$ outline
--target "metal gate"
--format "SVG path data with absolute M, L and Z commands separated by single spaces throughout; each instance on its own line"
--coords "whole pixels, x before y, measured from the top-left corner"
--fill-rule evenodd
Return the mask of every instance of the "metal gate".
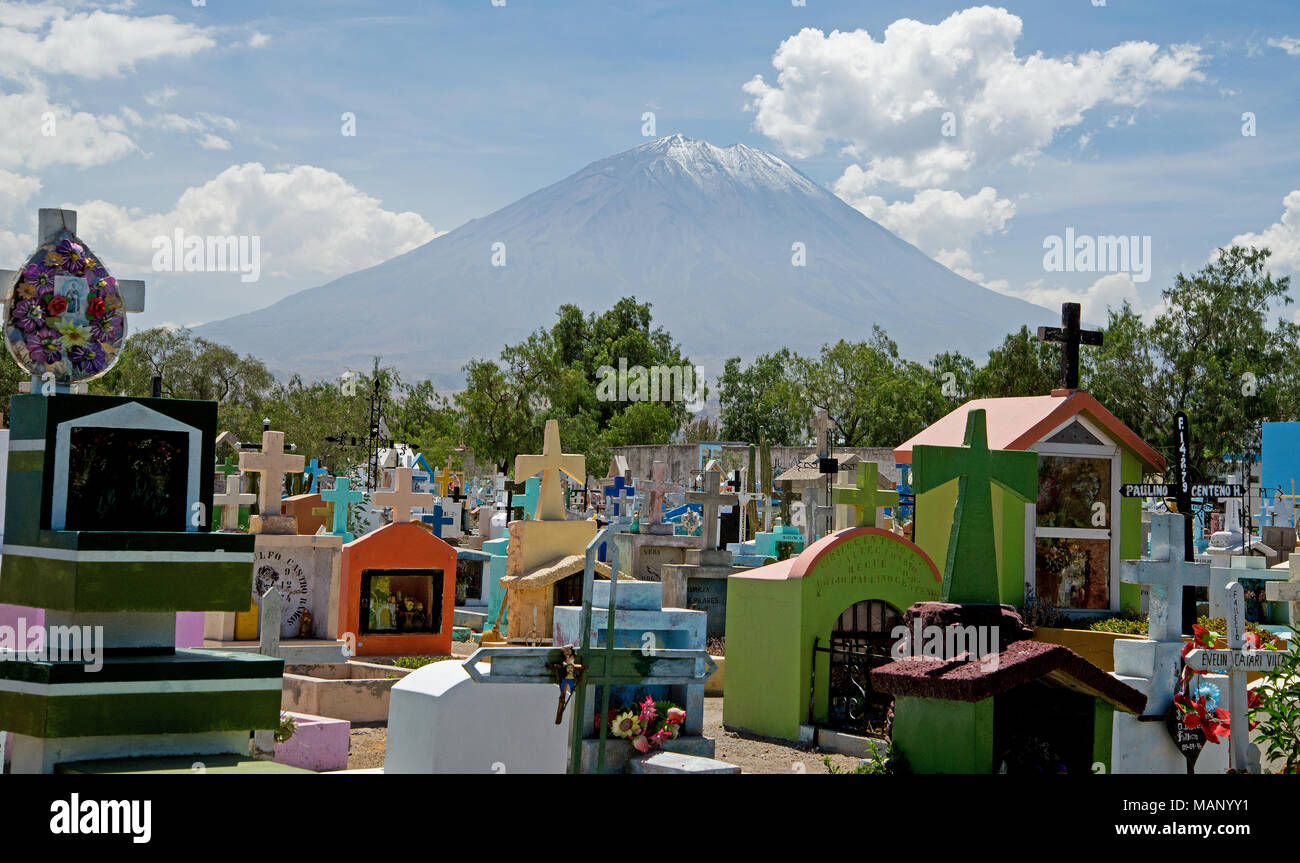
M 855 604 L 842 613 L 833 630 L 829 646 L 821 646 L 815 637 L 813 657 L 815 690 L 817 653 L 829 654 L 828 709 L 828 727 L 852 733 L 885 734 L 888 714 L 893 700 L 891 695 L 875 691 L 871 686 L 870 671 L 893 660 L 890 653 L 894 641 L 892 634 L 894 627 L 902 624 L 902 615 L 891 605 L 881 600 L 865 600 Z M 813 711 L 810 698 L 810 724 Z

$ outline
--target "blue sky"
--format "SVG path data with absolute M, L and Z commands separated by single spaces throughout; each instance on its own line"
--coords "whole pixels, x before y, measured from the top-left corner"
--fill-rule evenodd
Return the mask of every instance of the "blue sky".
M 30 249 L 37 206 L 77 206 L 83 233 L 119 274 L 150 281 L 149 309 L 133 325 L 190 324 L 243 312 L 381 260 L 516 200 L 604 156 L 644 143 L 642 113 L 654 111 L 657 136 L 678 133 L 723 145 L 740 142 L 770 150 L 953 269 L 994 288 L 1052 306 L 1078 298 L 1093 321 L 1122 296 L 1149 310 L 1176 272 L 1200 268 L 1215 247 L 1247 234 L 1273 245 L 1279 275 L 1300 268 L 1300 192 L 1284 222 L 1287 195 L 1299 187 L 1300 16 L 1290 4 L 1065 0 L 1004 4 L 1004 13 L 948 3 L 764 2 L 525 2 L 228 2 L 0 3 L 0 152 L 0 262 L 11 267 Z M 179 228 L 188 233 L 257 234 L 265 257 L 259 282 L 245 283 L 233 274 L 153 272 L 151 239 Z M 1151 236 L 1151 280 L 1135 283 L 1128 274 L 1044 272 L 1043 241 L 1070 228 L 1079 233 Z M 773 56 L 804 28 L 816 29 L 786 51 L 791 63 L 823 83 L 813 88 L 780 81 Z M 942 109 L 953 108 L 959 133 L 945 142 L 936 130 Z M 64 125 L 52 138 L 33 134 L 47 109 Z M 908 69 L 918 47 L 940 59 Z M 356 116 L 356 135 L 340 134 L 345 111 Z M 961 57 L 971 52 L 997 60 L 963 67 Z M 1242 136 L 1244 111 L 1255 116 L 1256 135 Z M 963 159 L 959 169 L 932 169 L 949 156 Z M 835 41 L 833 30 L 868 32 Z

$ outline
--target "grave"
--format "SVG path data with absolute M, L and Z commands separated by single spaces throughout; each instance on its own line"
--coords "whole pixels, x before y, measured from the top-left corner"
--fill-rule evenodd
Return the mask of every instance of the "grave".
M 1290 578 L 1284 582 L 1274 582 L 1266 586 L 1266 598 L 1271 602 L 1284 604 L 1287 610 L 1287 616 L 1285 622 L 1300 629 L 1300 558 L 1293 556 L 1288 562 L 1286 570 Z
M 726 698 L 723 705 L 725 726 L 784 740 L 814 742 L 816 725 L 858 734 L 882 729 L 890 701 L 870 687 L 871 669 L 888 662 L 893 630 L 902 620 L 903 611 L 918 601 L 939 599 L 943 581 L 939 570 L 922 549 L 896 534 L 873 527 L 859 527 L 830 534 L 789 559 L 729 576 L 726 616 Z
M 217 419 L 216 402 L 73 394 L 113 365 L 124 334 L 124 313 L 143 310 L 143 283 L 114 282 L 100 261 L 76 236 L 75 211 L 40 210 L 37 251 L 20 274 L 0 273 L 9 290 L 5 300 L 6 344 L 39 393 L 43 373 L 52 375 L 54 394 L 22 394 L 11 397 L 3 557 L 0 561 L 0 603 L 44 609 L 43 624 L 92 627 L 103 667 L 82 656 L 32 656 L 0 662 L 0 728 L 12 733 L 8 754 L 13 773 L 50 773 L 79 764 L 90 771 L 114 758 L 116 771 L 129 772 L 193 764 L 196 755 L 223 758 L 235 771 L 261 765 L 248 759 L 248 732 L 277 726 L 283 661 L 270 657 L 174 647 L 178 612 L 247 608 L 254 549 L 251 536 L 208 530 Z M 65 311 L 76 297 L 81 310 L 40 340 L 26 339 L 16 317 L 37 302 L 46 310 L 45 325 L 62 316 L 49 303 L 61 297 Z
M 728 577 L 744 569 L 732 566 L 730 551 L 716 549 L 718 538 L 717 510 L 724 504 L 736 502 L 736 494 L 724 494 L 719 491 L 721 474 L 715 470 L 706 474 L 705 491 L 687 493 L 688 501 L 699 504 L 703 512 L 702 547 L 686 551 L 686 563 L 663 565 L 661 573 L 663 602 L 666 607 L 701 610 L 707 613 L 707 634 L 711 637 L 722 637 L 726 627 Z
M 652 464 L 651 479 L 640 481 L 637 486 L 638 493 L 645 496 L 645 509 L 641 514 L 638 532 L 618 532 L 615 536 L 624 573 L 634 580 L 660 581 L 665 566 L 684 563 L 688 550 L 700 547 L 700 541 L 693 536 L 675 534 L 673 523 L 664 520 L 664 502 L 666 494 L 681 490 L 681 486 L 666 481 L 666 462 L 657 461 Z

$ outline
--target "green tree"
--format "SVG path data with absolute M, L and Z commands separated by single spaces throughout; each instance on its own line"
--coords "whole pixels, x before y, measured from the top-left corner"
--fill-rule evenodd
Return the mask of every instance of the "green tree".
M 972 375 L 971 398 L 983 398 L 1046 395 L 1060 384 L 1060 358 L 1059 347 L 1038 341 L 1036 335 L 1023 325 L 1018 331 L 1007 336 L 1002 345 L 990 351 L 987 363 Z
M 743 366 L 739 357 L 728 358 L 718 382 L 721 415 L 720 436 L 725 440 L 754 442 L 765 436 L 774 445 L 794 445 L 802 441 L 806 433 L 809 412 L 802 388 L 794 376 L 799 357 L 783 347 L 777 352 L 759 355 L 747 366 Z

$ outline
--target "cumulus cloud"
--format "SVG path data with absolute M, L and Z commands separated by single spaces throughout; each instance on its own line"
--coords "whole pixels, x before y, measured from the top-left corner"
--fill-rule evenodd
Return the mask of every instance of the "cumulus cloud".
M 1085 112 L 1099 105 L 1138 107 L 1153 93 L 1202 79 L 1200 49 L 1185 44 L 1163 48 L 1148 42 L 1126 42 L 1108 49 L 1054 58 L 1037 54 L 1018 56 L 1015 49 L 1022 32 L 1022 19 L 1002 9 L 983 7 L 961 10 L 934 26 L 905 18 L 891 23 L 878 42 L 866 30 L 824 32 L 808 27 L 782 42 L 772 58 L 778 77 L 773 85 L 757 75 L 744 85 L 758 130 L 800 159 L 821 153 L 829 142 L 843 142 L 843 152 L 866 164 L 860 169 L 867 180 L 914 188 L 947 182 L 976 166 L 1027 162 L 1048 145 L 1059 131 L 1081 124 Z
M 1108 308 L 1118 310 L 1127 299 L 1135 312 L 1149 319 L 1158 311 L 1159 305 L 1144 307 L 1138 293 L 1137 288 L 1129 273 L 1113 273 L 1101 276 L 1082 292 L 1057 285 L 1046 285 L 1042 279 L 1028 285 L 1021 292 L 1003 288 L 1000 292 L 1019 297 L 1046 308 L 1057 309 L 1064 302 L 1078 302 L 1081 306 L 1081 316 L 1085 321 L 1096 324 L 1105 324 Z
M 147 271 L 152 267 L 155 237 L 173 237 L 177 230 L 188 236 L 260 236 L 261 274 L 280 276 L 334 276 L 376 264 L 421 245 L 438 234 L 415 212 L 394 212 L 383 208 L 379 200 L 363 193 L 336 173 L 313 166 L 297 166 L 281 171 L 269 171 L 258 162 L 232 166 L 201 186 L 187 188 L 168 212 L 146 214 L 98 199 L 77 204 L 80 231 L 99 253 L 125 271 Z
M 1274 38 L 1269 38 L 1266 43 L 1272 47 L 1276 47 L 1282 49 L 1288 54 L 1294 56 L 1300 56 L 1300 39 L 1289 36 Z
M 23 167 L 34 170 L 60 164 L 83 168 L 111 162 L 138 148 L 125 132 L 122 118 L 112 115 L 98 116 L 52 102 L 42 84 L 34 84 L 23 92 L 0 93 L 0 168 Z M 54 135 L 46 134 L 52 128 Z
M 1273 253 L 1269 259 L 1269 266 L 1300 273 L 1300 188 L 1287 193 L 1283 201 L 1283 213 L 1278 221 L 1258 232 L 1243 233 L 1234 237 L 1229 245 L 1253 246 L 1257 248 L 1267 248 Z

